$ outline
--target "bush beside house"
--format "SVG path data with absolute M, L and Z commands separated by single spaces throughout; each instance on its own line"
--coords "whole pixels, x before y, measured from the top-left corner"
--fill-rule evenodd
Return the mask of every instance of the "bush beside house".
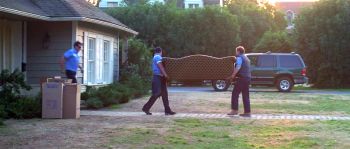
M 0 119 L 3 118 L 3 119 L 8 118 L 27 118 L 40 117 L 41 113 L 41 101 L 39 97 L 30 97 L 22 96 L 20 93 L 21 90 L 30 90 L 31 88 L 30 86 L 26 84 L 23 73 L 17 69 L 12 72 L 8 70 L 3 70 L 0 75 L 0 83 L 1 87 L 0 96 Z

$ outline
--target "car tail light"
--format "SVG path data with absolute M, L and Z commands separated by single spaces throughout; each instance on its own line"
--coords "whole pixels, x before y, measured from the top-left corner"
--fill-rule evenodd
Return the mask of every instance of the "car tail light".
M 306 72 L 307 72 L 306 68 L 303 68 L 301 72 L 302 77 L 303 76 L 306 76 Z

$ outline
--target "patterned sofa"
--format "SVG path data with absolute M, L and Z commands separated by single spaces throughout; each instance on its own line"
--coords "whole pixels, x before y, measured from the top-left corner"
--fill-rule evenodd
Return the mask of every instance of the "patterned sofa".
M 163 62 L 165 69 L 169 76 L 171 80 L 183 81 L 190 80 L 221 80 L 227 78 L 233 71 L 234 62 L 237 60 L 234 56 L 231 56 L 220 58 L 204 55 L 191 55 L 186 57 L 178 58 L 174 58 L 164 57 Z

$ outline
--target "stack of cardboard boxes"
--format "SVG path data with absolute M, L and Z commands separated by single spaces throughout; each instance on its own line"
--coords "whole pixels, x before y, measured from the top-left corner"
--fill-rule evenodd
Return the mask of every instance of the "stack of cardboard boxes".
M 80 117 L 80 93 L 81 87 L 79 84 L 75 83 L 71 83 L 71 80 L 66 80 L 59 78 L 61 77 L 56 77 L 54 78 L 48 78 L 45 83 L 44 81 L 42 84 L 42 118 L 56 118 L 61 119 L 59 118 L 70 119 L 75 119 Z

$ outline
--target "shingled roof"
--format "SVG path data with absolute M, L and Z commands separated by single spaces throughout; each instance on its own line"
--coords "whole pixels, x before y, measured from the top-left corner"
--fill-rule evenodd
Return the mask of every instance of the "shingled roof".
M 116 28 L 126 31 L 133 34 L 137 34 L 137 32 L 131 29 L 116 19 L 103 12 L 103 11 L 89 3 L 84 0 L 0 0 L 0 12 L 10 13 L 24 16 L 49 21 L 84 21 L 99 24 Z

